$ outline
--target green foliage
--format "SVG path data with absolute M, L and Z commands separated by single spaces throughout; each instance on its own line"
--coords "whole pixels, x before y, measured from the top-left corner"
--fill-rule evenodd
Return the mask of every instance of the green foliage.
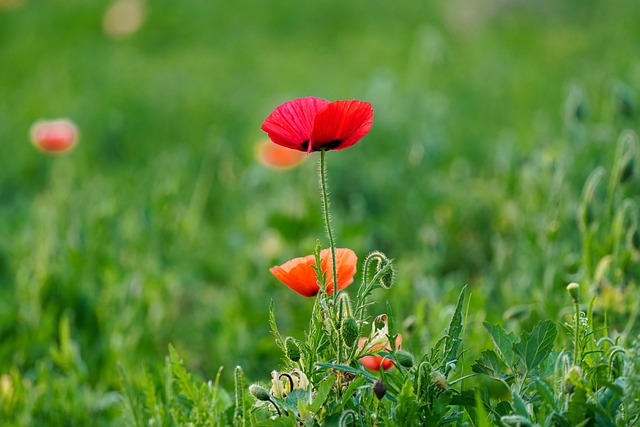
M 0 237 L 0 425 L 180 425 L 184 424 L 293 425 L 298 421 L 349 425 L 417 423 L 460 425 L 620 426 L 640 424 L 638 337 L 640 234 L 638 218 L 638 63 L 640 6 L 632 1 L 612 7 L 609 0 L 550 2 L 350 2 L 137 2 L 146 6 L 142 28 L 128 37 L 113 38 L 103 31 L 104 14 L 112 2 L 0 0 L 0 94 Z M 339 323 L 324 325 L 326 306 L 299 299 L 267 273 L 269 267 L 308 250 L 323 233 L 312 160 L 290 171 L 274 171 L 255 160 L 260 122 L 274 105 L 294 96 L 371 100 L 377 114 L 372 132 L 358 148 L 328 155 L 336 239 L 362 255 L 379 248 L 372 257 L 360 256 L 362 288 L 346 290 L 351 300 L 367 302 L 350 308 L 360 336 L 366 336 L 379 313 L 387 313 L 388 335 L 402 334 L 402 353 L 384 348 L 371 353 L 394 361 L 395 367 L 378 374 L 360 366 L 357 342 L 348 347 Z M 66 156 L 42 156 L 28 142 L 29 127 L 37 118 L 70 116 L 82 130 L 79 146 Z M 309 373 L 310 388 L 254 406 L 249 377 L 264 386 L 272 369 L 294 376 L 293 368 Z M 301 365 L 283 358 L 287 338 L 301 347 Z M 581 300 L 572 306 L 564 289 L 568 282 L 579 283 Z M 379 378 L 387 385 L 386 395 L 379 401 L 371 388 Z M 277 418 L 276 405 L 290 413 Z

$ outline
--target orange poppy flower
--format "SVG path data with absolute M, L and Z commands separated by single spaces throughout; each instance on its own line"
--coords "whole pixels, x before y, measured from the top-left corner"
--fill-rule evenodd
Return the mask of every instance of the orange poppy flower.
M 256 156 L 259 161 L 266 166 L 276 169 L 284 170 L 292 168 L 300 164 L 306 157 L 304 153 L 297 151 L 291 150 L 282 146 L 271 143 L 271 141 L 266 138 L 260 142 L 256 150 Z
M 315 255 L 311 255 L 304 257 L 295 258 L 280 266 L 276 266 L 270 269 L 270 272 L 283 283 L 299 294 L 306 297 L 312 297 L 318 294 L 320 290 L 316 273 L 314 269 L 315 263 Z M 353 278 L 356 272 L 357 257 L 351 249 L 341 248 L 336 248 L 336 258 L 338 282 L 338 290 L 342 290 L 353 282 Z M 325 249 L 320 252 L 322 272 L 326 274 L 326 285 L 328 294 L 332 294 L 334 289 L 331 256 L 330 249 Z
M 373 121 L 373 108 L 370 103 L 356 100 L 341 100 L 333 102 L 315 97 L 307 97 L 290 100 L 279 106 L 266 118 L 261 127 L 274 143 L 288 148 L 309 153 L 313 151 L 328 150 L 339 150 L 347 148 L 355 144 L 370 131 Z
M 378 371 L 381 369 L 387 370 L 393 367 L 393 362 L 390 360 L 384 357 L 376 355 L 369 355 L 359 358 L 359 360 L 366 369 Z M 385 346 L 384 343 L 375 345 L 371 348 L 371 352 L 382 350 L 384 346 L 386 350 L 390 351 L 391 349 L 390 343 Z M 360 338 L 358 344 L 358 348 L 363 348 L 366 343 L 369 339 L 367 338 Z M 396 344 L 395 348 L 398 349 L 402 342 L 402 338 L 399 333 L 396 338 Z
M 72 149 L 78 141 L 78 130 L 75 124 L 70 119 L 57 119 L 55 120 L 40 120 L 34 123 L 30 130 L 30 137 L 34 145 L 41 151 L 52 154 L 56 154 L 63 153 Z

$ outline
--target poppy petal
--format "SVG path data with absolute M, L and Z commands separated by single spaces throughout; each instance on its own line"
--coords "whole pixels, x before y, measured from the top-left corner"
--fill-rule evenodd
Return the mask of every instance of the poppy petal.
M 336 248 L 336 258 L 338 281 L 338 290 L 342 290 L 353 282 L 353 278 L 356 272 L 357 258 L 356 254 L 351 249 L 343 248 Z M 326 273 L 327 278 L 326 282 L 327 288 L 327 294 L 332 294 L 334 285 L 333 278 L 332 259 L 330 249 L 323 249 L 320 254 L 321 258 L 322 271 Z
M 391 360 L 381 356 L 375 355 L 368 355 L 362 357 L 358 359 L 365 368 L 370 370 L 379 371 L 382 367 L 382 369 L 387 370 L 394 366 Z M 396 344 L 395 348 L 398 349 L 402 342 L 402 337 L 399 333 L 396 337 Z M 360 338 L 358 343 L 358 347 L 362 348 L 367 342 L 367 338 Z M 372 347 L 372 351 L 376 351 L 382 349 L 381 345 Z M 386 345 L 386 350 L 391 350 L 390 344 Z
M 304 98 L 299 98 L 286 102 L 278 107 L 266 118 L 261 127 L 262 130 L 266 132 L 271 140 L 277 144 L 289 148 L 301 151 L 308 152 L 309 144 L 314 123 L 315 117 L 319 112 L 331 102 L 320 98 L 312 97 L 306 97 Z
M 356 143 L 370 131 L 373 121 L 373 108 L 371 104 L 367 102 L 355 100 L 337 101 L 329 103 L 326 107 L 316 114 L 311 135 L 311 151 L 318 151 L 323 148 L 327 150 L 333 149 L 338 150 L 345 149 Z
M 313 267 L 315 264 L 315 258 L 312 254 L 310 256 L 295 258 L 280 266 L 271 267 L 270 272 L 283 283 L 296 292 L 305 297 L 311 297 L 316 295 L 320 290 L 318 285 L 315 271 Z

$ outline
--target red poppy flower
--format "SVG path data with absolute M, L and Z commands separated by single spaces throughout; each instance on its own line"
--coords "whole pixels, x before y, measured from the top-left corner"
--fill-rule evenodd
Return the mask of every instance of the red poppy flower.
M 314 269 L 315 263 L 315 255 L 310 255 L 305 257 L 295 258 L 280 266 L 276 266 L 270 269 L 271 273 L 275 276 L 283 283 L 299 294 L 306 297 L 314 297 L 320 290 L 316 273 Z M 353 277 L 356 271 L 357 257 L 351 249 L 336 248 L 336 258 L 338 282 L 338 290 L 342 290 L 353 282 Z M 322 272 L 326 274 L 326 285 L 328 294 L 332 294 L 334 289 L 331 256 L 330 249 L 325 249 L 320 252 Z
M 384 357 L 376 355 L 369 355 L 359 358 L 359 360 L 366 369 L 378 371 L 381 369 L 387 370 L 393 367 L 393 362 L 390 360 Z M 381 344 L 375 345 L 370 349 L 373 352 L 384 349 L 390 351 L 391 349 L 390 343 L 387 342 L 387 345 Z M 359 338 L 358 347 L 361 348 L 368 342 L 368 338 Z M 401 345 L 402 339 L 401 335 L 399 333 L 396 337 L 396 350 Z
M 41 151 L 53 154 L 63 153 L 72 149 L 78 140 L 78 130 L 74 123 L 68 119 L 59 119 L 55 120 L 40 120 L 34 123 L 30 130 L 30 137 L 34 145 Z
M 261 127 L 274 143 L 296 150 L 307 152 L 326 150 L 341 150 L 352 146 L 368 133 L 373 123 L 373 109 L 370 103 L 356 100 L 344 100 L 332 102 L 319 98 L 308 97 L 294 99 L 279 106 L 267 117 Z

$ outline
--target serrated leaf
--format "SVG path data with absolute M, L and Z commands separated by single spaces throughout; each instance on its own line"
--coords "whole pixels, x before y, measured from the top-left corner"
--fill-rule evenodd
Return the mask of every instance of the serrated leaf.
M 275 317 L 275 303 L 271 299 L 269 307 L 269 313 L 268 320 L 271 331 L 275 339 L 276 345 L 285 353 L 284 342 L 277 328 Z
M 548 319 L 537 324 L 531 332 L 524 332 L 518 342 L 513 345 L 513 351 L 520 356 L 521 362 L 524 366 L 527 372 L 531 371 L 547 357 L 553 348 L 553 344 L 557 334 L 557 330 L 554 324 Z
M 449 364 L 457 359 L 457 351 L 461 341 L 460 337 L 463 327 L 463 306 L 466 295 L 467 286 L 465 285 L 462 289 L 458 299 L 454 313 L 450 321 L 447 331 L 447 336 L 445 341 L 444 362 L 445 367 L 443 371 L 446 376 L 451 368 Z
M 539 379 L 536 379 L 535 382 L 536 389 L 541 399 L 550 407 L 554 409 L 554 411 L 558 411 L 558 408 L 556 400 L 552 390 L 546 383 Z
M 513 344 L 518 340 L 513 333 L 507 333 L 503 328 L 498 325 L 495 325 L 488 322 L 483 322 L 484 326 L 487 330 L 498 354 L 504 363 L 508 366 L 513 367 L 515 359 L 513 348 Z
M 401 391 L 398 396 L 395 418 L 399 425 L 418 425 L 420 407 L 416 399 L 412 383 L 411 381 L 406 381 L 403 386 Z
M 486 350 L 481 353 L 481 357 L 475 361 L 471 368 L 473 372 L 483 374 L 495 379 L 502 380 L 508 376 L 508 375 L 501 371 L 500 361 L 497 355 L 494 351 L 490 350 Z

